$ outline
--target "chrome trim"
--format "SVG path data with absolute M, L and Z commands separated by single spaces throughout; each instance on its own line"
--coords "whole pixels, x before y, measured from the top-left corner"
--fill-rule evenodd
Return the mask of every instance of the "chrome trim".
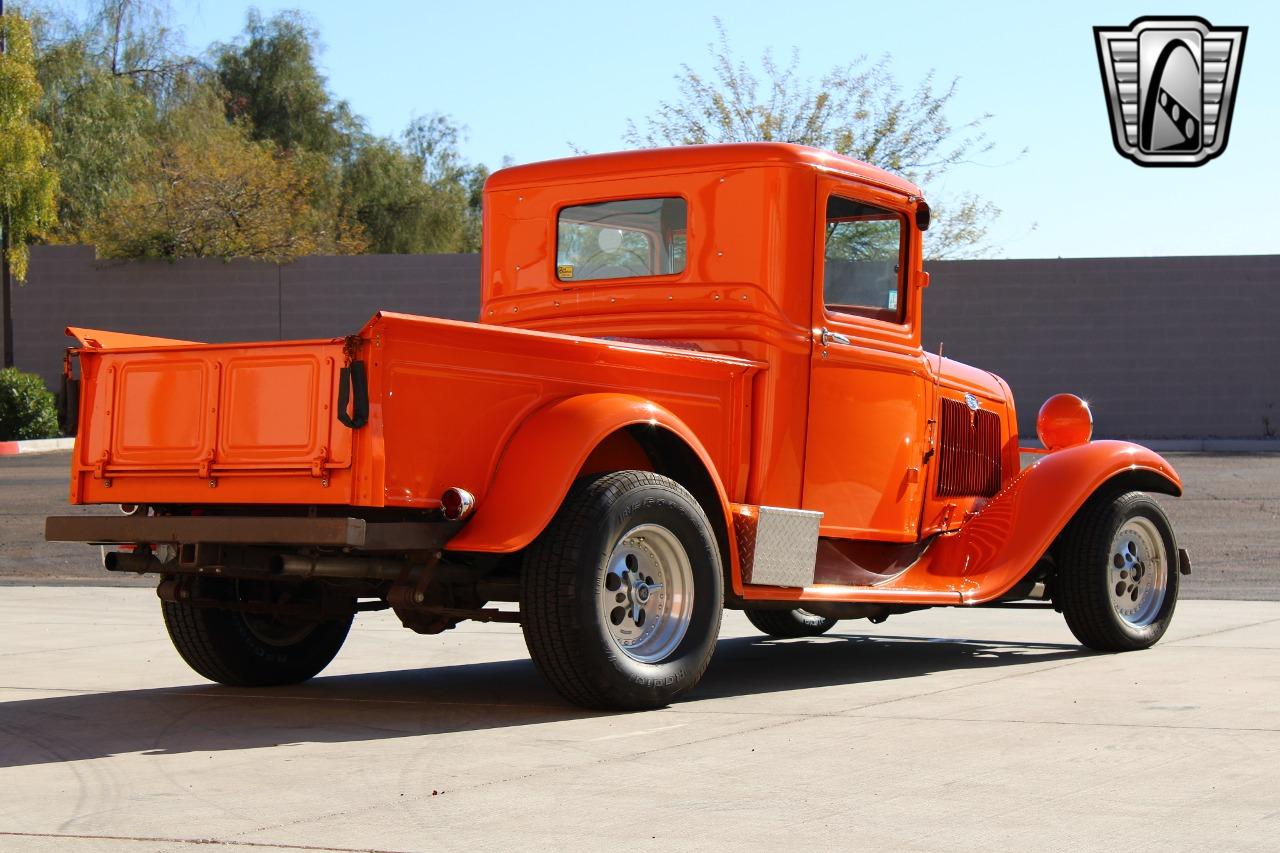
M 830 331 L 829 329 L 823 328 L 821 331 L 821 344 L 824 348 L 832 342 L 847 346 L 852 344 L 851 338 L 839 333 Z
M 686 636 L 693 617 L 693 605 L 696 592 L 691 561 L 678 537 L 664 526 L 644 523 L 628 531 L 613 549 L 605 565 L 597 599 L 600 619 L 615 647 L 632 660 L 648 664 L 660 663 L 672 655 Z
M 1147 627 L 1159 619 L 1168 593 L 1170 565 L 1164 539 L 1156 525 L 1145 516 L 1133 516 L 1120 526 L 1112 541 L 1109 555 L 1112 604 L 1118 617 L 1127 624 L 1136 628 Z

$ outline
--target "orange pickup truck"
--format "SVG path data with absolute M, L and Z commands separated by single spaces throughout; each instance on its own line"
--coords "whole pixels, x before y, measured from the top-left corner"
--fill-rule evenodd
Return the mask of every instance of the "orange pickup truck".
M 1152 493 L 1181 494 L 1179 476 L 1159 455 L 1130 443 L 1091 440 L 1092 416 L 1081 399 L 1058 394 L 1041 409 L 1036 462 L 1023 468 L 1012 394 L 1001 378 L 921 349 L 922 245 L 931 214 L 919 188 L 892 174 L 835 154 L 784 144 L 737 144 L 588 156 L 500 170 L 485 186 L 482 306 L 478 324 L 381 312 L 348 338 L 215 345 L 76 328 L 80 423 L 71 471 L 72 504 L 120 504 L 123 515 L 48 518 L 46 538 L 121 546 L 105 555 L 107 570 L 157 574 L 164 619 L 178 652 L 200 675 L 229 685 L 281 685 L 315 676 L 337 653 L 357 612 L 390 608 L 409 629 L 436 634 L 466 620 L 519 622 L 535 665 L 567 700 L 598 708 L 646 708 L 665 704 L 696 686 L 712 656 L 724 607 L 741 610 L 771 637 L 818 635 L 841 619 L 872 619 L 929 607 L 1036 603 L 1059 610 L 1080 642 L 1096 650 L 1139 650 L 1156 642 L 1168 626 L 1189 561 Z

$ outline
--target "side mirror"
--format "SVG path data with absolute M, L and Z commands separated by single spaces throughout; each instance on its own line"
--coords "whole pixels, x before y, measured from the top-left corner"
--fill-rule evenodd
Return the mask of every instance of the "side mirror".
M 929 205 L 922 200 L 918 204 L 916 209 L 915 216 L 916 225 L 921 232 L 927 231 L 929 227 L 931 219 L 931 211 Z
M 930 272 L 921 272 L 919 276 L 919 285 L 921 289 L 929 288 L 930 283 Z

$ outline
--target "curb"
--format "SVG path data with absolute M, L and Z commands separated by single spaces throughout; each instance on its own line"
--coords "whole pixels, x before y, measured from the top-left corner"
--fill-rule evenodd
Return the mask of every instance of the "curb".
M 58 438 L 0 442 L 0 456 L 10 456 L 22 454 L 46 452 L 73 449 L 75 437 Z
M 1136 439 L 1135 442 L 1158 452 L 1215 452 L 1238 453 L 1267 453 L 1280 451 L 1280 441 L 1273 439 L 1186 439 L 1150 440 Z
M 1158 452 L 1242 453 L 1273 453 L 1280 452 L 1280 439 L 1166 439 L 1118 438 Z M 1038 448 L 1043 447 L 1039 441 L 1031 439 L 1021 442 L 1022 447 Z M 1094 440 L 1114 438 L 1110 436 L 1093 436 Z

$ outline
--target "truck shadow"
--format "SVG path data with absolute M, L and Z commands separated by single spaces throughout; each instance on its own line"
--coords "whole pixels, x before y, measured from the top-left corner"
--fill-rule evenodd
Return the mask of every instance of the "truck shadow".
M 453 666 L 319 677 L 296 687 L 262 690 L 232 689 L 209 684 L 178 687 L 72 694 L 0 703 L 0 768 L 99 758 L 128 753 L 173 754 L 250 749 L 298 743 L 351 743 L 533 725 L 606 715 L 565 705 L 541 680 L 529 659 L 518 659 Z M 1075 645 L 834 634 L 815 639 L 772 641 L 757 636 L 721 639 L 708 674 L 687 701 L 702 702 L 813 688 L 910 679 L 937 672 L 1027 666 L 1088 654 Z M 841 694 L 841 708 L 848 705 L 848 693 Z
M 789 640 L 771 640 L 761 637 L 721 639 L 707 675 L 688 699 L 697 700 L 780 692 L 845 684 L 868 683 L 918 677 L 939 672 L 1027 665 L 1084 656 L 1092 654 L 1079 645 L 1047 643 L 1005 643 L 970 639 L 840 633 L 834 632 L 820 637 Z

